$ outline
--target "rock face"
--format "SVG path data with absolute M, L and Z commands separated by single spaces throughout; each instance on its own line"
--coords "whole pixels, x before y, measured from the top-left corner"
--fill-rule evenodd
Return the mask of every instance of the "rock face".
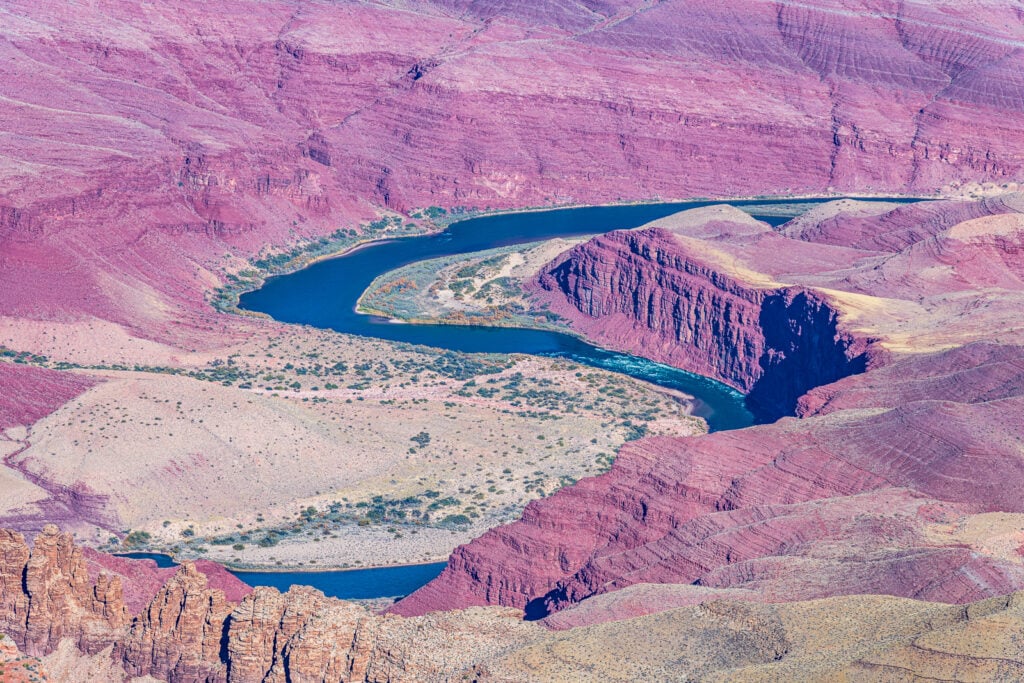
M 1021 55 L 1012 47 L 1024 37 L 1016 11 L 1001 1 L 907 3 L 828 0 L 776 5 L 752 0 L 568 3 L 419 2 L 412 6 L 318 3 L 297 11 L 293 1 L 206 3 L 184 0 L 144 7 L 122 0 L 67 11 L 63 2 L 22 0 L 6 4 L 2 117 L 10 136 L 0 147 L 9 168 L 0 185 L 0 314 L 46 320 L 112 319 L 144 337 L 182 342 L 196 333 L 173 323 L 189 316 L 208 326 L 203 295 L 217 280 L 214 269 L 226 251 L 243 255 L 300 237 L 315 237 L 389 209 L 401 211 L 434 205 L 494 208 L 674 197 L 840 192 L 926 192 L 956 183 L 1021 181 L 1024 102 Z M 54 272 L 61 272 L 61 287 L 49 286 Z
M 51 651 L 65 638 L 72 639 L 84 652 L 95 652 L 107 645 L 111 634 L 129 622 L 129 617 L 122 600 L 122 586 L 119 578 L 102 573 L 94 584 L 90 580 L 82 551 L 74 545 L 70 535 L 60 534 L 56 527 L 49 526 L 36 538 L 34 550 L 30 553 L 21 535 L 7 530 L 0 531 L 0 544 L 3 566 L 0 571 L 0 602 L 3 606 L 0 629 L 12 637 L 27 654 L 36 655 Z
M 1018 488 L 1024 477 L 1024 383 L 1018 334 L 1024 287 L 1014 257 L 1024 240 L 1020 195 L 977 206 L 953 202 L 894 208 L 833 205 L 776 231 L 725 210 L 678 215 L 635 231 L 611 233 L 570 250 L 541 273 L 535 293 L 589 336 L 605 344 L 698 370 L 748 389 L 765 404 L 803 417 L 754 428 L 687 439 L 651 438 L 623 447 L 612 470 L 529 505 L 522 518 L 457 549 L 440 577 L 393 608 L 402 615 L 482 603 L 511 605 L 539 618 L 594 596 L 639 583 L 696 584 L 777 601 L 874 592 L 959 604 L 1024 588 L 1023 535 L 1012 526 L 1024 520 Z M 968 542 L 954 530 L 996 513 L 1016 521 L 985 533 L 1004 539 L 1005 552 L 976 536 Z M 852 223 L 847 247 L 841 234 L 848 217 Z
M 83 554 L 87 561 L 90 579 L 95 580 L 101 572 L 120 577 L 124 588 L 124 598 L 125 604 L 131 614 L 139 614 L 164 585 L 176 572 L 176 568 L 158 568 L 154 560 L 144 559 L 132 559 L 102 553 L 89 548 L 82 548 Z M 242 582 L 221 565 L 207 560 L 197 560 L 189 564 L 205 576 L 209 587 L 223 591 L 226 599 L 231 602 L 238 602 L 252 591 L 252 587 Z
M 221 591 L 208 589 L 206 577 L 191 564 L 186 562 L 160 590 L 131 626 L 125 639 L 116 646 L 115 653 L 123 661 L 127 672 L 139 676 L 149 674 L 170 681 L 223 681 L 225 677 L 222 653 L 226 618 L 233 608 Z
M 799 288 L 753 288 L 712 266 L 681 254 L 671 232 L 656 228 L 650 230 L 617 232 L 597 238 L 574 249 L 541 276 L 540 287 L 563 294 L 580 322 L 580 330 L 596 338 L 629 348 L 643 356 L 706 375 L 718 377 L 746 393 L 751 407 L 760 418 L 769 420 L 793 413 L 798 398 L 810 389 L 866 369 L 865 343 L 838 331 L 838 315 L 819 294 Z M 556 312 L 565 313 L 568 306 L 557 305 Z
M 229 634 L 229 648 L 230 674 L 233 680 L 343 680 L 350 676 L 356 681 L 365 676 L 369 656 L 366 633 L 361 632 L 373 618 L 367 610 L 354 605 L 340 605 L 314 589 L 294 588 L 284 595 L 273 589 L 258 588 L 251 597 L 238 606 L 231 618 Z M 346 649 L 337 646 L 342 643 L 349 644 Z
M 511 647 L 526 643 L 544 630 L 522 620 L 519 610 L 487 608 L 410 619 L 377 615 L 363 607 L 327 597 L 310 587 L 296 587 L 284 594 L 270 588 L 249 589 L 238 603 L 210 584 L 221 581 L 216 572 L 186 562 L 165 580 L 141 611 L 132 618 L 123 601 L 122 576 L 102 571 L 91 581 L 89 563 L 119 568 L 128 582 L 146 579 L 147 566 L 136 572 L 124 570 L 122 558 L 104 558 L 93 552 L 89 561 L 69 536 L 50 526 L 39 535 L 32 550 L 18 533 L 0 529 L 0 631 L 7 634 L 12 644 L 0 652 L 0 668 L 6 651 L 20 663 L 22 653 L 52 656 L 62 671 L 105 671 L 110 678 L 148 676 L 174 683 L 285 683 L 289 681 L 414 681 L 447 680 Z M 95 656 L 76 659 L 68 648 Z M 109 658 L 113 670 L 95 658 Z M 239 594 L 237 586 L 227 586 L 230 593 Z
M 289 681 L 394 681 L 445 680 L 474 661 L 482 661 L 541 632 L 523 623 L 517 610 L 475 610 L 410 619 L 380 617 L 359 606 L 324 597 L 318 590 L 296 586 L 283 595 L 273 589 L 258 588 L 232 613 L 228 628 L 228 679 L 232 681 L 264 680 L 273 683 Z

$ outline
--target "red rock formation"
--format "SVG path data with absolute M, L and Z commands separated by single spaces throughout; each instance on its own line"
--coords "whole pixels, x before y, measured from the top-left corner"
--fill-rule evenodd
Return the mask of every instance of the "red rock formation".
M 0 571 L 0 605 L 4 606 L 0 618 L 0 629 L 13 638 L 26 653 L 36 655 L 51 651 L 65 638 L 71 639 L 85 652 L 97 652 L 111 642 L 111 635 L 127 623 L 130 617 L 123 605 L 121 579 L 102 572 L 92 584 L 81 549 L 75 546 L 70 534 L 60 534 L 56 527 L 50 525 L 37 536 L 31 553 L 20 534 L 6 530 L 0 531 L 0 557 L 4 558 Z
M 773 419 L 793 412 L 796 400 L 809 389 L 864 370 L 866 344 L 838 331 L 836 314 L 819 295 L 796 288 L 753 288 L 717 270 L 714 265 L 681 254 L 671 233 L 657 229 L 615 232 L 595 239 L 568 252 L 539 278 L 540 287 L 565 296 L 564 300 L 549 296 L 554 311 L 576 320 L 579 331 L 637 354 L 718 378 L 748 393 L 749 403 L 762 418 Z
M 114 654 L 123 661 L 125 669 L 129 674 L 140 676 L 149 674 L 172 683 L 188 681 L 219 682 L 226 679 L 226 664 L 222 659 L 227 617 L 235 606 L 227 601 L 222 591 L 207 588 L 207 578 L 190 563 L 185 563 L 175 573 L 133 623 L 124 640 L 117 643 Z
M 690 439 L 650 438 L 623 448 L 611 472 L 529 505 L 520 522 L 493 530 L 455 552 L 440 577 L 393 608 L 400 615 L 477 604 L 511 604 L 539 617 L 598 594 L 639 583 L 679 583 L 753 592 L 762 600 L 779 601 L 848 593 L 880 593 L 962 603 L 1024 587 L 1024 566 L 1017 558 L 986 555 L 930 531 L 936 523 L 957 525 L 978 512 L 1024 512 L 1018 489 L 1024 477 L 1020 415 L 1024 415 L 1024 376 L 1016 339 L 1024 281 L 1016 275 L 1013 257 L 1022 241 L 1019 197 L 978 207 L 952 203 L 858 214 L 852 221 L 851 243 L 872 235 L 872 250 L 825 252 L 809 241 L 821 236 L 841 245 L 842 220 L 806 219 L 778 234 L 739 223 L 731 228 L 681 216 L 638 231 L 612 233 L 575 248 L 544 271 L 541 291 L 554 309 L 601 342 L 711 373 L 734 383 L 795 399 L 789 406 L 805 418 Z M 764 305 L 775 294 L 800 287 L 819 305 L 817 318 L 792 316 L 790 307 Z M 866 372 L 830 381 L 849 372 L 847 348 L 871 359 Z M 793 377 L 814 378 L 827 383 L 795 398 Z M 767 369 L 781 357 L 796 370 L 772 376 Z M 795 343 L 784 347 L 768 342 L 781 332 Z M 928 218 L 915 228 L 907 223 L 909 214 Z M 984 290 L 974 284 L 984 277 L 993 284 Z M 840 350 L 827 365 L 829 348 Z
M 1024 102 L 1018 10 L 998 1 L 914 3 L 813 0 L 801 3 L 702 0 L 502 3 L 444 0 L 397 8 L 377 4 L 198 2 L 88 4 L 13 0 L 4 6 L 0 211 L 0 316 L 62 322 L 96 318 L 121 324 L 134 334 L 190 348 L 214 325 L 204 294 L 218 282 L 220 258 L 331 231 L 387 210 L 432 206 L 498 207 L 673 197 L 828 192 L 927 192 L 953 183 L 1021 180 Z M 955 231 L 967 219 L 1014 213 L 1015 203 L 921 207 L 794 226 L 782 235 L 740 224 L 700 238 L 718 245 L 710 256 L 685 234 L 612 235 L 576 251 L 555 283 L 580 330 L 714 375 L 755 392 L 768 416 L 795 408 L 805 419 L 700 440 L 646 441 L 625 450 L 611 473 L 529 507 L 523 520 L 459 550 L 440 580 L 399 607 L 400 612 L 487 602 L 554 608 L 638 580 L 697 581 L 783 597 L 852 590 L 917 593 L 955 602 L 1008 590 L 1020 582 L 1016 564 L 934 541 L 920 528 L 938 512 L 954 520 L 978 510 L 1019 510 L 1020 350 L 1005 348 L 1019 318 L 1019 231 Z M 230 672 L 217 635 L 230 602 L 189 566 L 157 593 L 127 638 L 118 577 L 91 580 L 82 555 L 51 529 L 32 555 L 17 534 L 0 535 L 0 603 L 4 626 L 32 652 L 67 636 L 87 649 L 121 641 L 131 670 L 217 680 Z M 0 365 L 0 426 L 24 425 L 84 389 L 74 380 Z M 299 670 L 336 671 L 294 639 L 318 615 L 293 614 L 284 649 L 257 647 L 254 662 Z M 360 645 L 353 661 L 378 679 L 403 670 L 403 654 Z M 58 508 L 89 516 L 98 502 L 83 488 L 51 492 Z M 874 311 L 837 307 L 834 292 L 874 297 Z M 942 323 L 912 337 L 905 308 Z M 874 313 L 886 318 L 889 345 L 875 344 Z M 756 279 L 713 256 L 723 255 L 766 277 Z M 864 367 L 871 371 L 804 393 Z M 985 335 L 993 348 L 970 347 Z

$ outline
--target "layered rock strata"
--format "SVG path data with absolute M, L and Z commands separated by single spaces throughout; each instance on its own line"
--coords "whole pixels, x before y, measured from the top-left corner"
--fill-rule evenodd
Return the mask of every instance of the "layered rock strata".
M 225 252 L 247 257 L 267 245 L 317 237 L 389 210 L 402 211 L 430 206 L 499 208 L 676 197 L 845 192 L 927 192 L 967 182 L 1002 184 L 1023 180 L 1021 55 L 1013 46 L 1024 38 L 1015 10 L 1000 1 L 911 3 L 834 0 L 776 4 L 748 0 L 505 4 L 439 1 L 405 5 L 271 2 L 259 4 L 181 0 L 148 7 L 121 0 L 68 10 L 62 2 L 17 0 L 5 4 L 4 94 L 0 114 L 10 135 L 0 144 L 6 171 L 0 184 L 0 315 L 37 320 L 114 320 L 141 337 L 177 342 L 190 349 L 208 324 L 203 293 L 216 283 Z
M 833 205 L 777 231 L 726 208 L 684 213 L 635 231 L 612 233 L 572 249 L 541 273 L 535 293 L 582 332 L 604 344 L 696 369 L 768 396 L 785 396 L 790 412 L 803 416 L 749 429 L 689 439 L 650 438 L 622 448 L 612 471 L 530 505 L 519 522 L 493 530 L 455 552 L 442 576 L 394 607 L 402 615 L 476 604 L 511 604 L 538 618 L 597 595 L 639 583 L 687 584 L 746 592 L 760 600 L 778 601 L 874 592 L 959 604 L 1024 588 L 1022 505 L 1017 490 L 1024 473 L 1024 380 L 1018 334 L 1024 291 L 1015 256 L 1024 242 L 1024 203 L 1019 195 L 977 206 L 951 202 L 906 207 Z M 764 306 L 782 291 L 817 303 L 818 316 L 792 316 L 793 306 Z M 837 234 L 848 219 L 852 223 L 849 247 Z M 791 369 L 773 377 L 772 366 Z
M 681 253 L 672 233 L 660 228 L 635 231 L 623 231 L 601 236 L 576 249 L 542 275 L 538 283 L 545 291 L 562 293 L 576 312 L 580 330 L 606 343 L 611 342 L 649 358 L 722 379 L 747 394 L 749 404 L 762 420 L 771 420 L 794 412 L 797 399 L 810 389 L 865 370 L 867 362 L 866 343 L 838 330 L 838 314 L 820 294 L 798 287 L 753 287 L 711 264 Z M 566 314 L 564 304 L 554 310 Z

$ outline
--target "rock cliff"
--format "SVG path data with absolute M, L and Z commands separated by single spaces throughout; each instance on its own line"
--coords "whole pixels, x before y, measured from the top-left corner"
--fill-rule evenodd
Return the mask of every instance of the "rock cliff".
M 12 645 L 0 647 L 0 670 L 5 660 L 38 664 L 20 654 L 53 657 L 61 671 L 103 671 L 112 679 L 148 676 L 173 683 L 232 683 L 304 681 L 410 681 L 447 680 L 478 663 L 534 638 L 544 630 L 522 621 L 519 610 L 485 608 L 409 619 L 378 615 L 361 606 L 334 599 L 308 587 L 296 587 L 284 594 L 268 587 L 241 592 L 235 584 L 225 586 L 230 593 L 244 596 L 232 601 L 210 582 L 225 583 L 218 573 L 189 562 L 174 570 L 140 611 L 133 615 L 125 605 L 123 581 L 142 581 L 146 592 L 148 565 L 134 571 L 124 571 L 125 560 L 93 553 L 88 562 L 70 536 L 48 526 L 36 539 L 32 549 L 18 533 L 0 529 L 0 628 Z M 124 575 L 114 575 L 102 569 L 91 581 L 89 562 L 119 567 Z M 93 656 L 92 660 L 70 656 L 68 648 Z
M 865 370 L 867 362 L 866 343 L 838 330 L 838 314 L 819 294 L 797 287 L 751 287 L 711 264 L 681 253 L 670 231 L 655 229 L 617 232 L 602 236 L 573 249 L 541 276 L 539 283 L 543 289 L 565 295 L 552 309 L 559 313 L 584 313 L 573 316 L 580 331 L 608 343 L 624 347 L 640 355 L 725 381 L 747 394 L 749 406 L 761 420 L 772 420 L 794 412 L 797 399 L 810 389 Z
M 38 535 L 31 554 L 20 533 L 0 529 L 3 565 L 0 569 L 0 602 L 3 606 L 0 629 L 12 637 L 27 654 L 36 655 L 51 651 L 65 638 L 73 640 L 84 652 L 95 652 L 108 644 L 109 634 L 128 624 L 129 616 L 122 600 L 122 586 L 119 578 L 101 574 L 94 583 L 89 580 L 89 573 L 81 550 L 75 546 L 70 535 L 59 533 L 56 527 L 49 526 Z

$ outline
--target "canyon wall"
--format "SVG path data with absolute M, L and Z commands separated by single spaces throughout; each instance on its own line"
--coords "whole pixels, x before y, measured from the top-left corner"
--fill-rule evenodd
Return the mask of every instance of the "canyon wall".
M 553 295 L 543 297 L 553 311 L 578 322 L 578 330 L 603 343 L 726 382 L 747 394 L 748 405 L 758 418 L 767 422 L 795 412 L 797 399 L 808 390 L 864 370 L 867 364 L 867 343 L 839 330 L 837 314 L 819 294 L 796 287 L 751 287 L 708 264 L 679 252 L 671 233 L 658 229 L 612 232 L 578 246 L 547 268 L 539 279 L 540 287 Z
M 533 294 L 595 341 L 717 376 L 755 392 L 786 399 L 786 409 L 803 418 L 696 438 L 649 438 L 623 446 L 611 471 L 529 505 L 519 522 L 494 529 L 456 550 L 440 577 L 392 608 L 403 615 L 477 604 L 512 604 L 537 619 L 600 595 L 640 583 L 690 584 L 773 602 L 847 594 L 877 593 L 957 603 L 1003 594 L 1024 587 L 1024 535 L 1015 530 L 1024 513 L 1016 488 L 1024 475 L 1020 416 L 1024 410 L 1024 377 L 1017 332 L 1024 288 L 1013 257 L 1024 238 L 1021 196 L 1000 201 L 1001 210 L 966 213 L 958 202 L 904 207 L 833 204 L 795 226 L 774 230 L 728 209 L 699 210 L 657 221 L 647 228 L 601 236 L 573 249 L 541 272 Z M 855 215 L 874 222 L 874 240 L 892 246 L 866 248 L 817 243 L 811 239 Z M 946 216 L 908 236 L 902 227 L 909 216 Z M 773 363 L 784 380 L 772 389 Z M 886 225 L 903 234 L 885 236 Z M 868 232 L 855 223 L 852 235 Z
M 1022 56 L 1010 47 L 1024 38 L 1015 10 L 998 1 L 914 3 L 825 0 L 796 4 L 746 0 L 503 4 L 438 1 L 404 5 L 278 1 L 259 4 L 184 0 L 149 6 L 118 0 L 68 10 L 63 2 L 15 1 L 5 5 L 4 82 L 0 116 L 11 135 L 0 142 L 5 171 L 0 182 L 0 316 L 51 321 L 113 320 L 137 335 L 190 347 L 222 324 L 211 316 L 203 298 L 223 277 L 225 253 L 245 259 L 265 247 L 314 238 L 387 212 L 429 207 L 501 208 L 664 198 L 814 193 L 924 193 L 971 183 L 1008 184 L 1024 180 Z M 62 287 L 48 286 L 59 271 Z

